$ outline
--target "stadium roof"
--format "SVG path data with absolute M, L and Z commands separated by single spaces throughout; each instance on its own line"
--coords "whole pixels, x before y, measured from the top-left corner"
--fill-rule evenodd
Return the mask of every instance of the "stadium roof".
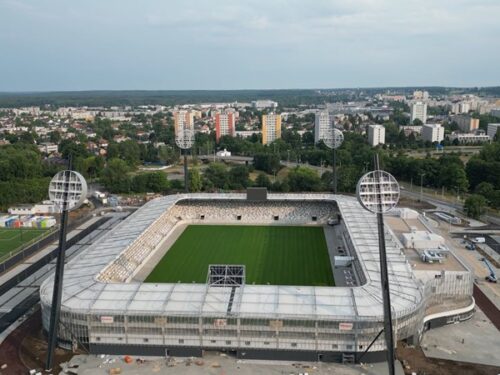
M 335 200 L 338 205 L 367 280 L 364 285 L 353 287 L 336 287 L 245 285 L 237 289 L 229 312 L 231 287 L 211 287 L 206 284 L 157 284 L 133 282 L 117 283 L 98 281 L 98 274 L 112 262 L 157 219 L 177 202 L 184 199 L 223 200 L 246 200 L 246 194 L 183 194 L 163 197 L 150 201 L 67 264 L 64 279 L 62 309 L 79 313 L 88 312 L 105 315 L 135 315 L 210 316 L 219 317 L 230 316 L 275 319 L 285 318 L 329 320 L 338 319 L 382 319 L 383 315 L 376 216 L 364 210 L 354 197 L 328 194 L 268 194 L 268 201 L 302 201 Z M 401 250 L 402 246 L 386 226 L 386 241 L 392 308 L 396 317 L 408 314 L 418 307 L 423 297 L 423 290 Z M 52 298 L 53 276 L 41 286 L 41 298 L 48 304 Z

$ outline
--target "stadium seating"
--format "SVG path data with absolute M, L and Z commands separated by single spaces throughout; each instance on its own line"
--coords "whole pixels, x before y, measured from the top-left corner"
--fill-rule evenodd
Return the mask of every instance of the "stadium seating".
M 185 200 L 179 202 L 169 210 L 165 212 L 150 226 L 129 246 L 119 255 L 117 259 L 102 271 L 99 276 L 100 280 L 110 282 L 125 282 L 131 278 L 136 270 L 160 244 L 169 234 L 177 223 L 181 221 L 187 222 L 241 224 L 294 224 L 298 225 L 311 224 L 325 224 L 329 218 L 336 214 L 335 204 L 318 201 L 305 202 L 301 201 L 277 201 L 251 202 L 240 200 L 214 201 L 204 200 Z

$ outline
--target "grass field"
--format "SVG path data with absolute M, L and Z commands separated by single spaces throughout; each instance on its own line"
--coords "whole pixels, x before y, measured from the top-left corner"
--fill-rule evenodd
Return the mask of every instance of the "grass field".
M 17 248 L 24 243 L 28 242 L 44 233 L 47 229 L 39 229 L 25 228 L 21 229 L 17 228 L 0 228 L 0 257 L 9 252 Z
M 147 278 L 145 282 L 154 282 L 175 283 L 179 281 L 186 283 L 205 283 L 209 264 L 244 264 L 246 268 L 246 284 L 297 285 L 334 286 L 334 280 L 323 230 L 321 227 L 251 226 L 189 225 Z

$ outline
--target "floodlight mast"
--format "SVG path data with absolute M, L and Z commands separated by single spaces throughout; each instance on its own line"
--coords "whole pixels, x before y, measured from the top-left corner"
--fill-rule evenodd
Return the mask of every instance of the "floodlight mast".
M 72 162 L 70 157 L 69 170 L 56 173 L 49 186 L 49 195 L 60 208 L 61 214 L 61 221 L 59 235 L 59 243 L 54 281 L 53 293 L 48 334 L 48 345 L 46 365 L 45 370 L 50 371 L 53 366 L 53 360 L 55 349 L 57 342 L 61 303 L 64 272 L 64 265 L 66 245 L 66 233 L 67 227 L 68 211 L 77 208 L 85 198 L 87 189 L 86 183 L 83 177 L 78 173 L 71 171 Z
M 323 139 L 324 144 L 329 148 L 332 149 L 332 156 L 333 160 L 332 167 L 333 181 L 332 185 L 333 193 L 336 194 L 337 192 L 337 183 L 338 177 L 337 179 L 336 162 L 336 149 L 340 147 L 344 140 L 342 132 L 334 127 L 334 124 L 332 123 L 329 133 L 326 138 Z
M 192 147 L 194 135 L 192 129 L 180 129 L 180 134 L 176 138 L 176 144 L 182 151 L 184 159 L 184 178 L 185 192 L 187 193 L 189 192 L 188 171 L 187 154 L 187 150 Z
M 381 174 L 378 154 L 375 154 L 374 159 L 374 166 L 376 171 L 379 194 L 377 196 L 378 210 L 377 217 L 379 244 L 379 252 L 381 272 L 381 278 L 383 298 L 384 314 L 384 331 L 387 350 L 389 373 L 391 375 L 395 374 L 395 368 L 394 363 L 395 359 L 394 350 L 394 342 L 392 316 L 390 297 L 390 293 L 388 275 L 386 250 L 385 239 L 385 232 L 384 228 L 381 186 Z
M 383 219 L 383 213 L 389 211 L 396 205 L 399 198 L 399 187 L 395 179 L 389 173 L 380 170 L 379 159 L 378 154 L 374 154 L 374 166 L 375 170 L 364 175 L 358 183 L 357 192 L 358 199 L 363 207 L 369 211 L 376 213 L 377 219 L 379 246 L 379 252 L 384 318 L 384 328 L 383 330 L 386 342 L 388 367 L 390 375 L 395 375 L 395 367 L 394 340 L 390 296 L 387 262 L 384 224 Z M 382 330 L 375 338 L 362 355 L 359 360 L 363 357 L 380 335 Z M 363 190 L 368 188 L 372 191 L 363 196 Z M 375 195 L 376 202 L 373 201 L 373 195 Z

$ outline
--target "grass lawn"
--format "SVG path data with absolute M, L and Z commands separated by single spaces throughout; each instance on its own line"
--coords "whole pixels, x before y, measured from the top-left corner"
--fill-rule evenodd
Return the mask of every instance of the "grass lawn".
M 186 283 L 205 283 L 209 264 L 244 264 L 246 268 L 246 284 L 253 284 L 334 286 L 334 281 L 325 238 L 322 227 L 278 226 L 189 225 L 147 278 L 145 282 L 154 282 L 175 283 L 179 281 Z
M 38 237 L 44 233 L 47 229 L 17 228 L 0 228 L 0 257 L 9 252 L 17 248 L 24 243 L 31 241 L 33 239 Z

